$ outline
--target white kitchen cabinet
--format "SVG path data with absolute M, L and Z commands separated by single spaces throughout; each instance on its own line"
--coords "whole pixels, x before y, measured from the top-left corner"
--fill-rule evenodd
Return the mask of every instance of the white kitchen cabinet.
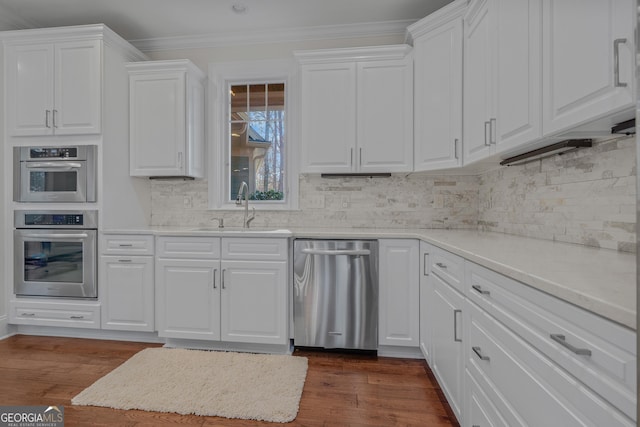
M 635 2 L 631 0 L 543 0 L 543 84 L 544 104 L 543 127 L 545 133 L 555 133 L 621 111 L 630 111 L 629 119 L 633 117 L 634 100 L 636 80 L 634 72 L 636 63 L 635 58 L 634 25 L 636 18 Z M 604 131 L 608 131 L 610 126 L 605 126 Z
M 453 264 L 448 264 L 438 260 L 444 258 L 451 258 L 462 263 L 462 259 L 439 249 L 435 249 L 431 256 L 431 270 L 430 278 L 432 289 L 430 305 L 430 310 L 427 315 L 431 320 L 431 339 L 432 343 L 431 356 L 431 368 L 451 407 L 458 420 L 462 423 L 464 391 L 463 386 L 464 382 L 463 321 L 462 314 L 464 302 L 464 296 L 456 290 L 455 283 L 450 283 L 449 268 Z M 454 276 L 461 281 L 465 278 L 462 271 Z M 438 259 L 437 254 L 443 255 Z
M 540 138 L 542 134 L 540 113 L 542 100 L 541 91 L 541 0 L 478 0 L 471 3 L 465 17 L 464 100 L 464 163 L 471 163 L 497 153 L 513 150 Z
M 101 306 L 99 302 L 77 301 L 52 301 L 49 299 L 40 299 L 16 298 L 10 302 L 9 320 L 11 324 L 22 325 L 63 327 L 96 329 L 100 328 L 100 317 Z
M 407 172 L 413 170 L 413 132 L 412 128 L 413 100 L 413 68 L 409 45 L 396 46 L 295 52 L 300 65 L 301 83 L 301 146 L 302 171 L 308 173 L 350 173 Z
M 126 64 L 129 73 L 130 93 L 130 176 L 162 177 L 181 176 L 201 179 L 204 175 L 204 96 L 205 74 L 188 60 L 171 60 L 169 61 L 152 61 Z
M 285 344 L 288 338 L 286 326 L 288 321 L 287 292 L 287 280 L 286 261 L 273 262 L 255 261 L 222 261 L 221 317 L 221 341 L 246 342 L 268 344 Z
M 6 42 L 5 61 L 7 97 L 7 119 L 8 135 L 15 136 L 70 135 L 85 134 L 97 134 L 101 133 L 102 95 L 102 41 L 94 38 L 85 39 L 77 35 L 74 40 L 57 41 L 54 34 L 48 39 L 41 33 L 23 34 L 22 38 Z
M 102 255 L 100 262 L 100 287 L 99 296 L 103 304 L 102 315 L 102 329 L 137 331 L 154 331 L 154 284 L 153 279 L 154 265 L 153 256 L 106 256 Z
M 459 0 L 444 7 L 409 27 L 408 30 L 413 39 L 414 65 L 414 171 L 423 171 L 462 166 L 462 117 L 463 23 L 462 16 L 466 9 L 467 0 Z
M 102 303 L 101 318 L 102 329 L 151 332 L 155 330 L 154 307 L 154 252 L 152 235 L 104 235 L 100 240 L 101 252 L 99 272 L 98 293 L 99 298 Z
M 160 236 L 157 240 L 158 256 L 156 260 L 157 318 L 159 335 L 164 337 L 241 343 L 285 345 L 288 341 L 288 310 L 287 239 L 267 238 L 235 238 Z
M 410 239 L 379 239 L 379 337 L 378 341 L 379 345 L 412 347 L 419 347 L 420 341 L 419 317 L 420 301 L 420 288 L 419 277 L 420 259 L 419 241 Z

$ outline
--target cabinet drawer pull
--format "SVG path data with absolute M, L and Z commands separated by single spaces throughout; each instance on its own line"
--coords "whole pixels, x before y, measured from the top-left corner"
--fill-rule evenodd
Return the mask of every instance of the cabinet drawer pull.
M 73 315 L 69 317 L 71 318 L 69 319 L 78 320 L 84 319 L 84 316 L 80 315 L 81 316 L 76 316 Z
M 122 243 L 118 245 L 120 246 L 118 247 L 131 247 L 134 245 L 132 244 L 126 244 Z
M 580 355 L 591 356 L 592 352 L 588 349 L 577 348 L 566 341 L 566 337 L 561 334 L 550 334 L 550 338 L 564 347 L 568 349 L 575 354 Z
M 454 342 L 462 342 L 462 339 L 457 336 L 458 323 L 457 318 L 458 320 L 458 314 L 461 314 L 462 310 L 460 309 L 455 309 L 453 310 L 454 320 Z
M 483 290 L 481 286 L 477 285 L 472 285 L 472 289 L 479 293 L 483 295 L 490 295 L 490 291 L 486 290 Z
M 23 317 L 34 317 L 37 315 L 34 313 L 21 313 L 20 316 Z
M 489 357 L 484 355 L 481 353 L 481 348 L 479 347 L 475 347 L 475 346 L 471 348 L 481 361 L 490 361 L 490 359 Z
M 627 42 L 627 38 L 623 38 L 614 40 L 614 87 L 627 87 L 627 83 L 620 81 L 619 58 L 619 45 Z
M 447 265 L 446 265 L 442 263 L 436 263 L 436 267 L 437 266 L 442 269 L 447 269 Z
M 129 263 L 133 261 L 130 259 L 118 259 L 118 262 L 123 263 Z

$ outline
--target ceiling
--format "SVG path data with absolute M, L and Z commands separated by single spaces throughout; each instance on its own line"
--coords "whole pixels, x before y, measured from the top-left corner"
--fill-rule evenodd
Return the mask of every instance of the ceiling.
M 104 23 L 129 41 L 225 34 L 241 34 L 245 36 L 254 32 L 262 37 L 271 32 L 276 33 L 283 30 L 355 26 L 374 23 L 379 24 L 394 22 L 405 26 L 435 11 L 453 0 L 0 0 L 0 30 Z M 239 12 L 233 10 L 235 5 Z

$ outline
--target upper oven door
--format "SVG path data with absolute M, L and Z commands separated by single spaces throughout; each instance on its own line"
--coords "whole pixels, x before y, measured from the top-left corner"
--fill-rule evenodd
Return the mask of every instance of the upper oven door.
M 25 202 L 87 202 L 87 166 L 86 161 L 71 160 L 67 161 L 43 161 L 20 161 L 20 192 L 18 201 Z
M 82 298 L 97 298 L 96 261 L 96 230 L 80 230 L 64 229 L 60 230 L 44 229 L 15 229 L 14 234 L 14 288 L 16 295 L 27 296 Z

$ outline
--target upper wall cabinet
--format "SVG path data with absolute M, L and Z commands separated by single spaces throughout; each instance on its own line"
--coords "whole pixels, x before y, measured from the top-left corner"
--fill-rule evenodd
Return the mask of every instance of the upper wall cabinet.
M 465 93 L 464 108 L 464 162 L 469 163 L 484 158 L 492 154 L 516 148 L 541 137 L 541 121 L 540 117 L 541 101 L 541 49 L 540 45 L 541 13 L 540 0 L 479 0 L 471 3 L 465 18 L 465 47 L 464 80 Z
M 8 135 L 15 136 L 71 135 L 82 134 L 97 134 L 101 133 L 102 53 L 102 41 L 95 38 L 81 35 L 55 42 L 56 33 L 52 32 L 48 37 L 42 29 L 31 32 L 23 31 L 21 37 L 12 38 L 6 41 L 5 59 L 7 98 L 7 119 Z
M 466 0 L 458 0 L 432 14 L 407 28 L 413 40 L 414 59 L 414 171 L 420 171 L 462 166 L 461 146 L 462 140 L 462 109 L 463 23 L 462 16 L 466 8 Z
M 633 117 L 635 86 L 635 74 L 634 22 L 636 18 L 635 0 L 543 0 L 543 29 L 542 34 L 544 57 L 543 61 L 544 67 L 543 81 L 545 98 L 543 120 L 545 133 L 553 133 L 621 111 L 631 111 L 629 118 Z M 602 123 L 605 131 L 613 123 Z
M 405 172 L 413 170 L 413 71 L 410 45 L 296 52 L 295 56 L 300 64 L 301 84 L 301 115 L 302 173 L 346 173 Z
M 169 61 L 152 61 L 126 64 L 129 72 L 130 104 L 130 176 L 159 177 L 183 177 L 202 178 L 204 174 L 204 92 L 205 74 L 188 60 L 171 60 Z

